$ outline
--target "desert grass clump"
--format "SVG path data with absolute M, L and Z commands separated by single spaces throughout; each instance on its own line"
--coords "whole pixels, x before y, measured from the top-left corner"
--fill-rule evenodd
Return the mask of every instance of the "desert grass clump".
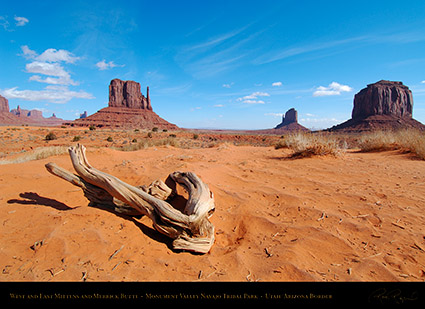
M 56 140 L 57 138 L 58 137 L 54 134 L 56 133 L 50 132 L 45 136 L 45 140 L 47 141 L 52 140 Z
M 180 147 L 180 145 L 178 141 L 174 138 L 166 138 L 162 139 L 145 139 L 139 142 L 135 143 L 127 144 L 118 150 L 127 151 L 136 151 L 142 149 L 146 149 L 150 147 L 169 146 L 176 147 Z
M 13 159 L 6 160 L 2 160 L 0 161 L 0 165 L 11 164 L 22 163 L 35 160 L 39 160 L 47 158 L 53 156 L 60 155 L 68 153 L 68 147 L 62 146 L 52 146 L 50 147 L 43 147 L 37 148 L 18 157 Z
M 375 131 L 362 135 L 359 140 L 358 145 L 361 151 L 367 152 L 376 151 L 399 150 L 412 153 L 418 157 L 425 160 L 425 132 L 415 129 L 402 129 L 393 131 L 395 130 L 382 131 L 384 130 Z
M 342 143 L 339 140 L 330 134 L 318 133 L 303 132 L 299 131 L 299 132 L 288 134 L 279 144 L 274 147 L 277 149 L 282 148 L 285 146 L 293 151 L 292 158 L 298 158 L 316 156 L 322 156 L 329 155 L 336 156 L 340 155 L 345 152 L 345 146 L 340 144 Z

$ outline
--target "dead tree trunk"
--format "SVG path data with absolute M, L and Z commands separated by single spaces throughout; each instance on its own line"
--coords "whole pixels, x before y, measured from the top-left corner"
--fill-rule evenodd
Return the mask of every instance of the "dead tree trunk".
M 146 215 L 153 221 L 153 225 L 157 231 L 173 239 L 173 248 L 206 254 L 214 243 L 214 225 L 208 220 L 215 209 L 214 196 L 205 183 L 192 172 L 174 172 L 168 176 L 174 183 L 174 191 L 159 179 L 148 186 L 137 187 L 130 185 L 111 175 L 107 174 L 92 167 L 86 158 L 84 146 L 77 144 L 77 146 L 68 148 L 73 166 L 78 175 L 74 175 L 53 163 L 46 164 L 46 169 L 51 173 L 81 188 L 91 204 L 113 210 L 119 213 L 130 215 Z M 182 185 L 190 195 L 183 211 L 179 211 L 166 201 L 171 196 L 175 193 L 175 184 Z

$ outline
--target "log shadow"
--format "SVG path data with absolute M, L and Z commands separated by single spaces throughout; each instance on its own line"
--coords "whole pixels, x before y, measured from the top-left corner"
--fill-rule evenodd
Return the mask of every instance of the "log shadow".
M 48 197 L 43 197 L 38 194 L 34 192 L 27 192 L 23 193 L 20 193 L 19 196 L 24 199 L 11 199 L 7 201 L 8 204 L 12 204 L 33 205 L 47 206 L 61 211 L 65 211 L 75 209 L 71 207 L 70 207 L 63 203 L 54 199 L 46 198 Z

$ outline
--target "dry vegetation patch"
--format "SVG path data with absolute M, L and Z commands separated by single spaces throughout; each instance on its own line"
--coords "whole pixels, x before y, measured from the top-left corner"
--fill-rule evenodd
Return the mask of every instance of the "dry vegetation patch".
M 331 134 L 321 133 L 303 132 L 299 131 L 299 132 L 289 134 L 283 137 L 283 140 L 278 142 L 275 146 L 276 149 L 283 148 L 288 148 L 294 151 L 291 157 L 296 158 L 308 157 L 313 156 L 318 156 L 329 155 L 336 156 L 340 155 L 344 153 L 346 148 L 346 144 L 343 140 L 342 142 Z
M 424 132 L 414 129 L 401 129 L 403 130 L 391 131 L 375 131 L 362 135 L 359 140 L 359 147 L 363 152 L 394 150 L 400 150 L 413 153 L 421 159 L 425 159 L 425 137 Z
M 37 148 L 31 151 L 23 153 L 23 154 L 15 158 L 9 159 L 0 160 L 0 165 L 11 164 L 21 163 L 35 160 L 39 160 L 47 158 L 53 156 L 65 154 L 68 152 L 68 147 L 64 146 L 51 146 L 47 147 L 43 147 Z

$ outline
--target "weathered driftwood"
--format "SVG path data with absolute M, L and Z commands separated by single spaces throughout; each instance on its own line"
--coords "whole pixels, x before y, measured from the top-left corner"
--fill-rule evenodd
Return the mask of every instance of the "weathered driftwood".
M 214 196 L 207 186 L 198 176 L 191 172 L 175 172 L 169 175 L 167 182 L 171 182 L 170 187 L 160 180 L 155 181 L 151 185 L 138 187 L 130 185 L 115 177 L 93 168 L 86 158 L 84 146 L 77 144 L 77 146 L 68 148 L 73 166 L 78 175 L 73 174 L 52 163 L 46 164 L 46 169 L 51 173 L 81 188 L 91 205 L 108 209 L 125 215 L 146 215 L 153 221 L 153 225 L 157 231 L 173 239 L 173 248 L 202 253 L 208 253 L 214 241 L 214 225 L 208 220 L 215 209 Z M 176 184 L 182 185 L 190 195 L 184 208 L 181 212 L 167 202 L 175 193 Z

